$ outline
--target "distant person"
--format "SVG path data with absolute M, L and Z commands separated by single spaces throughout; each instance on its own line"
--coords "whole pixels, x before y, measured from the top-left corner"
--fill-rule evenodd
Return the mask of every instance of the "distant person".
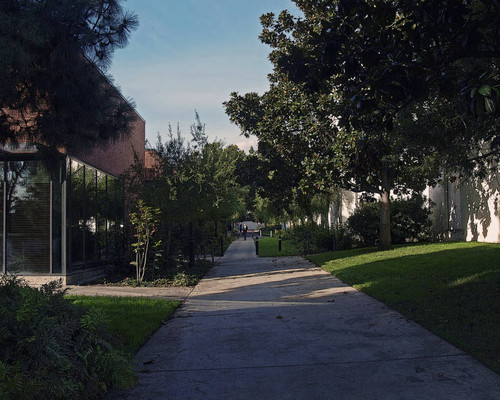
M 243 227 L 243 232 L 244 240 L 246 240 L 248 228 L 246 224 L 244 224 Z
M 239 229 L 241 235 L 243 228 L 243 226 L 240 222 Z

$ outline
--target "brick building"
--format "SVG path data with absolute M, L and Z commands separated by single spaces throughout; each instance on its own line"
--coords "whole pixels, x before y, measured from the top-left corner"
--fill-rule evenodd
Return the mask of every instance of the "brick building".
M 58 167 L 48 169 L 35 150 L 26 146 L 18 148 L 0 147 L 0 186 L 1 212 L 0 251 L 1 273 L 18 273 L 29 281 L 37 284 L 61 278 L 65 284 L 86 280 L 101 274 L 114 265 L 124 253 L 125 196 L 123 183 L 119 176 L 134 162 L 134 150 L 144 163 L 145 131 L 145 122 L 134 109 L 134 120 L 131 134 L 127 138 L 96 149 L 90 154 L 70 154 L 61 150 Z

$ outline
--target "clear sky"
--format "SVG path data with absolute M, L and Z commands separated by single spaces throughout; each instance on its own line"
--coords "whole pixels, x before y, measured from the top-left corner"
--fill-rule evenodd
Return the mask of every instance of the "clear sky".
M 190 125 L 195 122 L 194 113 L 196 108 L 210 139 L 221 139 L 227 144 L 235 144 L 245 150 L 256 143 L 255 138 L 247 139 L 240 135 L 238 127 L 230 123 L 221 103 L 229 99 L 230 93 L 234 91 L 241 93 L 254 92 L 262 93 L 268 89 L 267 75 L 273 69 L 267 57 L 271 49 L 259 41 L 258 36 L 261 31 L 259 16 L 270 11 L 278 14 L 283 8 L 297 14 L 295 4 L 290 0 L 128 0 L 123 3 L 124 7 L 136 13 L 140 21 L 139 28 L 133 32 L 128 45 L 123 49 L 116 50 L 109 72 L 125 97 L 134 99 L 137 110 L 146 121 L 146 137 L 154 146 L 158 132 L 165 140 L 170 122 L 175 131 L 178 122 L 183 135 L 190 139 Z

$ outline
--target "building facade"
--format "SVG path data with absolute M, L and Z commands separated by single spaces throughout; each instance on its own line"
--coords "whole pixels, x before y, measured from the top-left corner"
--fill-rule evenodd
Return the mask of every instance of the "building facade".
M 24 147 L 17 149 L 6 147 L 0 149 L 0 197 L 1 201 L 0 214 L 2 229 L 0 233 L 0 256 L 2 272 L 22 275 L 28 281 L 39 284 L 61 278 L 65 284 L 87 280 L 102 274 L 118 263 L 124 254 L 124 230 L 126 215 L 124 186 L 120 176 L 134 161 L 134 151 L 144 162 L 145 122 L 136 112 L 135 122 L 129 137 L 87 154 L 66 154 L 62 151 L 58 162 L 47 164 L 35 150 Z
M 427 200 L 427 206 L 431 212 L 432 227 L 433 237 L 437 240 L 473 241 L 495 243 L 500 243 L 500 171 L 500 170 L 492 170 L 488 176 L 483 179 L 471 179 L 460 181 L 453 177 L 442 177 L 439 184 L 427 187 L 423 194 Z M 330 206 L 327 218 L 329 226 L 344 224 L 361 203 L 362 193 L 355 193 L 342 189 Z

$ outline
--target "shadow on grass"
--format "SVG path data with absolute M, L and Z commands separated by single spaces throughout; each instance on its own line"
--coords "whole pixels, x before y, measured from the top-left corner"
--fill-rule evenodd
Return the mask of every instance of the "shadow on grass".
M 378 299 L 476 357 L 496 371 L 500 372 L 500 285 L 500 246 L 492 244 L 464 243 L 443 244 L 403 247 L 387 252 L 379 252 L 372 249 L 359 249 L 357 253 L 348 252 L 328 253 L 307 257 L 312 261 L 321 266 L 343 281 Z

